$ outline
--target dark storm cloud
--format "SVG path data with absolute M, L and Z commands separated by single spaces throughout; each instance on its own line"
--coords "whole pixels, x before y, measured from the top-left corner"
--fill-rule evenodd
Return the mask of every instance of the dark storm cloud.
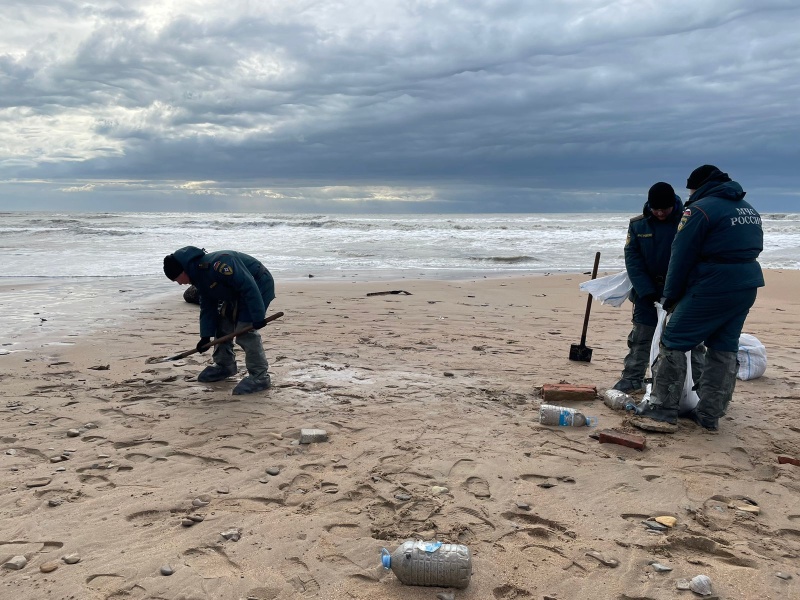
M 495 210 L 629 210 L 653 181 L 667 180 L 682 189 L 688 172 L 700 163 L 716 162 L 751 191 L 761 189 L 778 211 L 789 209 L 797 154 L 800 36 L 794 27 L 800 8 L 790 0 L 638 3 L 587 0 L 565 3 L 482 0 L 354 2 L 222 2 L 185 0 L 165 4 L 152 2 L 8 2 L 0 23 L 10 33 L 0 46 L 0 178 L 57 181 L 40 194 L 56 202 L 110 202 L 130 208 L 157 188 L 164 207 L 252 208 L 254 202 L 329 210 L 380 206 L 406 209 Z M 325 187 L 350 190 L 344 196 L 322 192 Z M 370 191 L 389 185 L 399 197 Z M 120 188 L 108 180 L 139 182 Z M 278 197 L 257 190 L 284 189 Z M 0 203 L 15 189 L 6 185 Z M 209 183 L 181 187 L 180 181 Z

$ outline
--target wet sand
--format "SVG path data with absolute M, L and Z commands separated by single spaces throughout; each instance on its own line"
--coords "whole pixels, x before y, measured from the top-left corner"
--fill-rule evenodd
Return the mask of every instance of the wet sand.
M 537 424 L 540 386 L 563 381 L 606 388 L 616 382 L 626 347 L 631 305 L 617 309 L 593 303 L 587 343 L 594 350 L 591 364 L 567 361 L 570 344 L 579 343 L 587 297 L 576 288 L 585 275 L 563 275 L 467 281 L 278 282 L 278 297 L 269 309 L 286 313 L 263 331 L 275 387 L 263 394 L 231 397 L 236 379 L 214 384 L 195 381 L 209 355 L 194 355 L 176 363 L 146 364 L 148 357 L 168 356 L 195 346 L 198 307 L 184 303 L 180 292 L 155 304 L 131 307 L 135 318 L 62 345 L 0 355 L 0 524 L 0 561 L 23 555 L 28 562 L 21 570 L 0 569 L 2 597 L 109 599 L 434 599 L 443 589 L 405 586 L 379 568 L 379 552 L 412 537 L 464 543 L 472 549 L 474 574 L 469 588 L 454 591 L 455 599 L 688 598 L 694 594 L 675 590 L 677 580 L 708 574 L 720 599 L 800 599 L 800 466 L 777 463 L 779 454 L 800 458 L 800 373 L 797 363 L 800 271 L 771 272 L 744 329 L 767 346 L 770 362 L 764 378 L 738 382 L 730 412 L 715 435 L 683 421 L 675 435 L 648 434 L 644 451 L 596 441 L 590 428 L 552 428 Z M 599 427 L 635 432 L 599 399 L 574 405 L 599 420 Z M 677 518 L 676 526 L 663 532 L 650 531 L 641 521 L 663 514 Z M 328 443 L 298 444 L 301 428 L 326 429 Z M 759 514 L 733 509 L 746 503 L 743 496 L 758 504 Z M 42 563 L 56 562 L 56 571 L 41 573 Z M 366 293 L 391 290 L 411 293 L 370 296 Z M 61 558 L 74 553 L 81 561 L 67 565 Z M 673 568 L 656 573 L 651 561 Z

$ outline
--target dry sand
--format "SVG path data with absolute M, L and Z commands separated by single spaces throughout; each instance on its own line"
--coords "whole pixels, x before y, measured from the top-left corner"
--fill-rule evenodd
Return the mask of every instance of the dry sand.
M 569 346 L 579 341 L 587 297 L 576 289 L 583 274 L 454 282 L 411 281 L 368 283 L 278 282 L 278 298 L 269 309 L 287 314 L 263 331 L 275 387 L 265 394 L 231 397 L 234 380 L 205 386 L 195 380 L 209 357 L 195 355 L 175 364 L 146 364 L 147 357 L 171 355 L 196 344 L 197 308 L 176 297 L 158 306 L 138 307 L 137 322 L 77 339 L 74 345 L 0 356 L 0 412 L 0 560 L 23 554 L 29 562 L 20 570 L 0 569 L 0 597 L 10 599 L 435 599 L 444 589 L 405 586 L 379 568 L 379 551 L 412 537 L 465 543 L 473 552 L 474 574 L 469 588 L 454 591 L 455 599 L 665 599 L 694 597 L 676 589 L 676 580 L 707 574 L 719 599 L 800 599 L 800 467 L 778 463 L 778 454 L 800 457 L 799 272 L 771 272 L 744 329 L 767 345 L 770 365 L 764 378 L 738 383 L 731 409 L 716 435 L 682 421 L 677 435 L 649 434 L 645 451 L 596 442 L 589 428 L 549 428 L 537 424 L 540 385 L 564 381 L 607 388 L 618 378 L 629 326 L 630 304 L 617 309 L 593 303 L 587 344 L 595 350 L 591 364 L 567 361 Z M 598 399 L 580 408 L 599 419 L 599 427 L 627 429 L 624 413 L 611 411 Z M 678 525 L 664 533 L 648 531 L 641 521 L 658 515 L 676 516 Z M 330 434 L 328 443 L 298 445 L 300 428 L 323 428 Z M 727 507 L 739 495 L 755 500 L 762 511 L 757 516 Z M 369 296 L 365 293 L 399 289 L 412 294 Z M 181 519 L 200 514 L 205 520 L 184 528 Z M 619 563 L 614 569 L 589 555 L 589 551 Z M 237 529 L 242 539 L 225 541 L 220 533 Z M 670 566 L 671 572 L 654 572 L 652 560 Z M 60 565 L 53 573 L 39 572 L 48 561 Z M 63 555 L 78 554 L 77 564 L 64 564 Z M 170 577 L 158 572 L 166 564 L 175 570 Z

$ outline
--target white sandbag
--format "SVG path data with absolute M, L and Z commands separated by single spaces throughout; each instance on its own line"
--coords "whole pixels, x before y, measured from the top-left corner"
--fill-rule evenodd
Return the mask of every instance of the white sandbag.
M 748 334 L 741 334 L 739 340 L 739 349 L 737 354 L 738 366 L 737 378 L 741 380 L 748 380 L 758 378 L 762 376 L 766 370 L 767 364 L 767 356 L 765 347 L 756 337 Z
M 628 297 L 632 288 L 632 284 L 626 270 L 615 274 L 586 281 L 579 284 L 579 290 L 589 293 L 603 304 L 607 304 L 617 307 L 621 306 Z
M 696 391 L 692 389 L 694 386 L 693 381 L 691 359 L 691 351 L 686 351 L 686 355 L 687 367 L 683 390 L 679 406 L 679 412 L 682 414 L 690 411 L 696 407 L 699 401 L 699 397 Z M 659 346 L 663 330 L 665 326 L 669 316 L 659 302 L 655 304 L 658 316 L 658 321 L 651 346 L 650 355 L 650 372 L 659 354 L 660 348 Z M 645 401 L 649 401 L 652 389 L 652 384 L 648 383 L 646 387 L 646 392 L 643 399 Z

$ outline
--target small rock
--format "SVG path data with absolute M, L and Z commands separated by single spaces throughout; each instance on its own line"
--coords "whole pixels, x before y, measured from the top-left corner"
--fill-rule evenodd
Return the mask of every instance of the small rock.
M 63 502 L 64 501 L 60 498 L 53 498 L 49 500 L 48 501 L 48 505 L 51 507 L 55 507 L 60 506 Z
M 690 590 L 690 581 L 686 579 L 681 579 L 676 582 L 676 588 L 683 591 L 686 590 Z
M 103 459 L 110 458 L 110 455 L 104 454 L 99 454 L 98 457 L 98 459 Z
M 2 567 L 13 570 L 20 570 L 24 568 L 27 564 L 27 558 L 22 555 L 17 555 L 9 559 Z
M 229 494 L 230 492 L 229 488 L 225 487 L 219 487 L 221 488 L 217 489 L 217 493 L 222 494 Z
M 240 540 L 241 534 L 238 529 L 232 529 L 219 533 L 223 538 L 230 541 L 234 541 L 235 542 Z
M 49 459 L 51 463 L 56 463 L 61 462 L 68 459 L 62 456 L 54 456 Z
M 174 570 L 171 566 L 167 565 L 163 565 L 165 566 L 160 567 L 160 571 L 161 575 L 165 576 L 169 576 L 173 574 Z
M 440 600 L 454 600 L 455 596 L 454 592 L 450 591 L 444 591 L 446 592 L 441 592 L 437 593 L 436 598 Z
M 779 578 L 787 581 L 792 579 L 792 575 L 787 573 L 782 572 L 778 572 L 774 575 Z
M 197 523 L 204 521 L 204 516 L 199 514 L 192 514 L 194 515 L 189 515 L 188 518 L 189 519 L 194 522 Z
M 433 486 L 429 489 L 431 489 L 431 493 L 435 495 L 440 495 L 449 492 L 449 488 L 442 486 Z
M 26 482 L 26 485 L 28 488 L 41 487 L 48 485 L 51 482 L 51 478 L 47 477 L 40 477 Z
M 444 376 L 447 377 L 453 377 L 455 376 L 454 373 L 450 372 L 444 372 Z
M 192 505 L 195 507 L 204 507 L 209 505 L 211 501 L 199 497 L 192 500 Z
M 17 451 L 14 449 L 8 449 L 6 452 L 7 455 L 9 455 L 13 456 L 17 454 Z
M 668 572 L 673 570 L 672 567 L 667 566 L 657 562 L 651 562 L 650 564 L 656 572 Z
M 194 525 L 195 525 L 195 521 L 189 518 L 182 518 L 180 524 L 184 527 L 190 527 Z
M 676 518 L 669 516 L 660 516 L 653 519 L 657 522 L 670 528 L 674 527 L 677 522 Z
M 516 505 L 520 510 L 528 511 L 532 510 L 529 504 L 522 502 L 518 502 Z
M 41 564 L 39 568 L 41 572 L 45 573 L 49 573 L 54 571 L 59 568 L 59 563 L 52 561 L 50 562 L 46 562 Z
M 67 432 L 67 437 L 77 437 L 81 435 L 81 433 L 79 429 L 69 429 Z
M 63 467 L 59 467 L 54 471 L 57 472 L 64 472 L 66 471 L 66 467 L 65 467 L 61 466 Z
M 280 468 L 276 467 L 271 467 L 266 469 L 266 473 L 272 476 L 276 476 L 281 473 L 280 472 Z
M 64 563 L 69 564 L 76 564 L 81 561 L 81 557 L 76 553 L 75 553 L 67 555 L 61 557 Z
M 395 499 L 399 500 L 400 501 L 407 501 L 411 500 L 412 496 L 408 494 L 400 493 L 394 495 Z
M 301 429 L 299 443 L 302 444 L 319 443 L 328 441 L 328 435 L 326 431 L 322 429 Z
M 661 524 L 654 521 L 643 521 L 642 523 L 648 528 L 652 530 L 662 532 L 667 530 L 666 526 Z

